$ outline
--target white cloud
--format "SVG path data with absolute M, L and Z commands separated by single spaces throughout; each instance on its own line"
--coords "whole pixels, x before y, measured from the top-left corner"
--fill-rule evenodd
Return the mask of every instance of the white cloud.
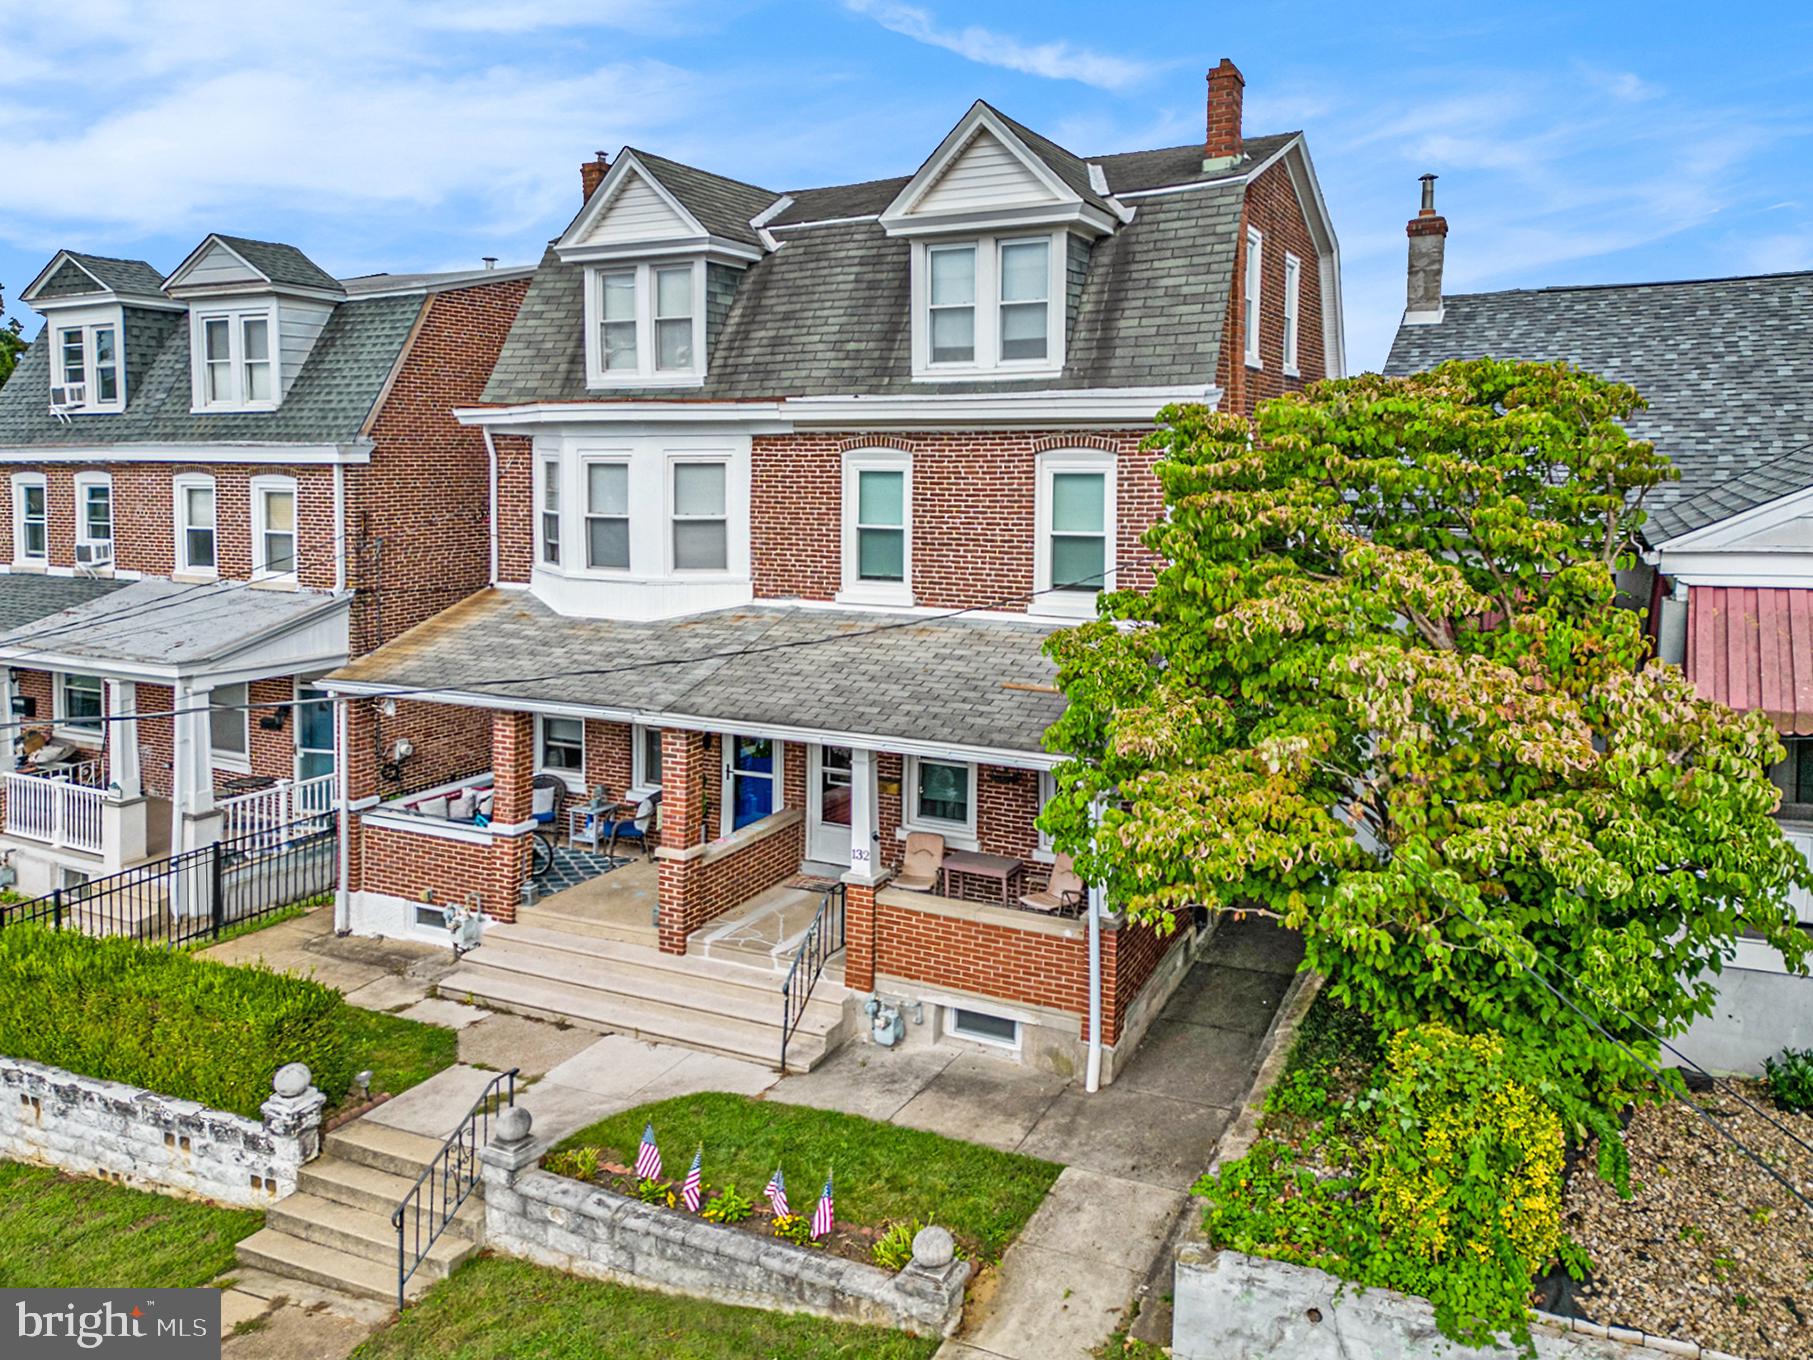
M 974 25 L 956 29 L 943 27 L 928 9 L 894 0 L 842 0 L 846 9 L 870 18 L 887 29 L 918 42 L 950 51 L 970 61 L 1047 78 L 1070 80 L 1112 91 L 1123 91 L 1142 83 L 1155 70 L 1152 64 L 1095 52 L 1061 40 L 1029 44 L 1013 37 Z

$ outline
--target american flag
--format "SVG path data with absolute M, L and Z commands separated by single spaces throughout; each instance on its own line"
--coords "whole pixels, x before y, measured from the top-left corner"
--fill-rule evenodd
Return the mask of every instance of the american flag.
M 639 1179 L 658 1180 L 662 1172 L 662 1162 L 660 1153 L 655 1141 L 654 1131 L 651 1122 L 646 1125 L 635 1164 L 635 1173 Z
M 764 1193 L 776 1217 L 785 1217 L 791 1212 L 787 1200 L 782 1169 L 778 1167 L 765 1188 Z
M 696 1151 L 682 1188 L 681 1197 L 688 1211 L 696 1213 L 699 1209 L 702 1192 L 702 1143 Z
M 812 1219 L 811 1237 L 816 1240 L 828 1234 L 834 1224 L 834 1214 L 832 1177 L 829 1172 Z

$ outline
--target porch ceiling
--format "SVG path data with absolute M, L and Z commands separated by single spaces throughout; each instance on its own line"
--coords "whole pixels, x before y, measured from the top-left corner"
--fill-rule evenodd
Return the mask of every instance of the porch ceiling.
M 346 621 L 349 600 L 316 592 L 256 588 L 235 581 L 198 584 L 149 579 L 125 584 L 110 593 L 46 615 L 5 635 L 0 662 L 65 669 L 84 668 L 124 678 L 240 678 L 240 672 L 283 674 L 292 668 L 338 665 L 347 654 Z
M 528 593 L 487 589 L 328 677 L 329 687 L 353 690 L 407 689 L 496 706 L 510 703 L 573 708 L 644 720 L 760 731 L 784 730 L 1009 752 L 1040 753 L 1042 733 L 1063 712 L 1064 699 L 1051 688 L 1056 671 L 1040 649 L 1058 625 L 990 619 L 915 617 L 780 605 L 754 605 L 657 622 L 578 619 L 559 615 Z

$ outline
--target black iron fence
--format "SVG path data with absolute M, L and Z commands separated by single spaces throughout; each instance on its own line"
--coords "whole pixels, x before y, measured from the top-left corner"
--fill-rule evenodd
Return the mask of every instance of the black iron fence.
M 501 1111 L 514 1105 L 517 1067 L 492 1077 L 467 1114 L 393 1212 L 391 1220 L 397 1236 L 397 1305 L 400 1312 L 406 1305 L 406 1285 L 435 1242 L 479 1184 L 481 1172 L 478 1154 L 490 1142 L 493 1120 Z
M 812 992 L 827 962 L 846 946 L 845 888 L 840 882 L 824 894 L 812 923 L 802 940 L 782 987 L 784 1013 L 781 1039 L 780 1068 L 785 1071 L 788 1044 L 804 1014 Z
M 0 926 L 29 922 L 101 936 L 120 936 L 169 947 L 219 937 L 225 930 L 331 893 L 337 885 L 338 853 L 337 828 L 332 817 L 309 817 L 292 825 L 278 838 L 263 832 L 222 841 L 53 891 L 35 899 L 0 907 Z

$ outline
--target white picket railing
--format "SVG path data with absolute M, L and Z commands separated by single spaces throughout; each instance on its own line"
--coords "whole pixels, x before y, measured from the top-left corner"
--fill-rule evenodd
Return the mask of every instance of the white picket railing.
M 3 774 L 5 793 L 5 824 L 7 833 L 65 848 L 91 853 L 101 853 L 104 847 L 103 790 L 56 776 L 11 772 Z
M 335 776 L 331 773 L 299 781 L 281 780 L 267 788 L 221 799 L 218 805 L 224 816 L 223 839 L 234 842 L 246 837 L 255 837 L 254 846 L 281 844 L 293 835 L 296 824 L 307 819 L 323 817 L 333 810 L 335 802 Z

